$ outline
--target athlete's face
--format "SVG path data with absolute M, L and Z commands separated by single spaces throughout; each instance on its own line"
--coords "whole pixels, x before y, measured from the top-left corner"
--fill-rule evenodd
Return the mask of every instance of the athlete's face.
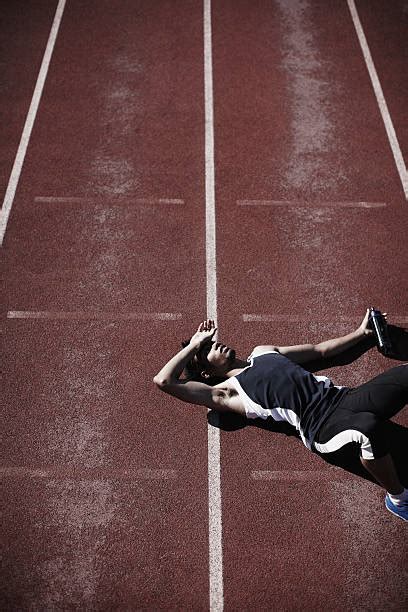
M 235 350 L 219 342 L 212 341 L 205 344 L 197 354 L 197 360 L 200 368 L 212 374 L 225 373 L 235 360 Z

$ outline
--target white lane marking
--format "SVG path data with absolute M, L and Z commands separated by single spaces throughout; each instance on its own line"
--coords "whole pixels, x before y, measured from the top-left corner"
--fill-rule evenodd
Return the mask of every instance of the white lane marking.
M 242 320 L 245 322 L 277 322 L 300 323 L 316 323 L 333 325 L 333 326 L 339 323 L 354 324 L 358 325 L 359 317 L 338 316 L 335 320 L 329 320 L 317 319 L 316 316 L 304 314 L 296 314 L 292 315 L 286 314 L 265 314 L 247 313 L 242 315 Z M 391 315 L 388 312 L 388 320 L 390 324 L 404 324 L 408 323 L 408 317 L 403 315 Z
M 392 326 L 393 322 L 397 324 L 408 324 L 408 316 L 397 316 L 395 317 L 389 317 L 389 321 Z
M 305 200 L 304 201 L 298 200 L 291 201 L 275 200 L 237 200 L 237 206 L 276 206 L 293 207 L 335 209 L 339 207 L 343 208 L 360 208 L 364 209 L 383 208 L 388 205 L 384 202 L 347 201 L 329 202 L 312 202 Z
M 152 469 L 148 468 L 136 469 L 94 468 L 90 469 L 79 467 L 45 467 L 33 468 L 22 466 L 15 466 L 11 467 L 0 467 L 0 477 L 9 478 L 63 478 L 90 479 L 104 479 L 109 478 L 114 479 L 145 480 L 173 480 L 177 478 L 177 471 L 170 469 Z
M 168 321 L 181 319 L 183 315 L 180 313 L 154 312 L 100 312 L 94 311 L 90 312 L 80 311 L 7 311 L 7 318 L 12 319 L 37 319 L 60 320 L 82 320 L 86 321 L 90 320 L 107 321 L 157 320 Z
M 333 472 L 337 472 L 337 470 L 332 469 L 330 470 L 278 470 L 274 471 L 268 470 L 255 470 L 251 471 L 251 477 L 253 480 L 282 481 L 304 481 L 308 482 L 314 480 L 333 481 Z M 339 472 L 336 480 L 340 479 L 346 479 Z
M 33 95 L 16 156 L 10 177 L 0 214 L 0 246 L 2 245 L 8 221 L 25 157 L 41 97 L 60 24 L 65 6 L 65 0 L 59 0 L 54 19 L 41 65 Z
M 101 198 L 97 196 L 93 197 L 77 197 L 71 196 L 67 197 L 51 196 L 36 196 L 34 199 L 35 202 L 40 203 L 92 203 L 98 204 L 101 203 L 110 203 L 114 204 L 119 203 L 140 205 L 147 204 L 151 205 L 172 204 L 184 204 L 184 200 L 175 198 L 138 198 L 124 197 Z
M 205 109 L 205 186 L 206 208 L 206 274 L 207 318 L 217 320 L 217 295 L 215 197 L 214 144 L 213 97 L 212 41 L 211 22 L 211 0 L 204 0 L 203 6 L 204 12 L 204 87 Z M 221 495 L 220 456 L 220 429 L 208 424 L 208 475 L 209 497 L 209 600 L 211 612 L 221 612 L 223 608 L 223 572 L 222 549 L 222 518 Z
M 215 181 L 214 158 L 214 136 L 213 113 L 213 95 L 212 62 L 211 5 L 211 0 L 204 0 L 204 49 L 205 69 L 204 73 L 205 79 L 205 178 L 206 200 L 206 262 L 207 284 L 207 317 L 216 319 L 217 310 L 217 291 L 216 268 L 216 233 L 215 210 Z
M 406 199 L 408 200 L 408 175 L 406 167 L 395 131 L 378 76 L 358 14 L 354 0 L 347 0 L 350 12 L 363 54 L 370 77 L 374 91 L 384 124 L 389 141 L 400 178 Z
M 313 322 L 318 322 L 315 316 L 312 315 L 300 314 L 291 315 L 287 314 L 263 314 L 250 313 L 241 315 L 244 322 L 288 322 L 292 323 Z M 339 317 L 334 321 L 328 321 L 326 322 L 332 324 L 340 322 L 351 323 L 356 323 L 358 319 L 350 317 Z

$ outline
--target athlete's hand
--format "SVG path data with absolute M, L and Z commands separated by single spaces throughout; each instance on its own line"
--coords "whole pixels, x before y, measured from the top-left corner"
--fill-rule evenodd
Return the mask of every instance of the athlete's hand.
M 201 322 L 196 332 L 191 339 L 191 343 L 197 344 L 197 346 L 201 346 L 212 339 L 215 334 L 217 329 L 213 320 L 207 320 Z
M 369 324 L 369 318 L 370 310 L 368 307 L 367 310 L 363 320 L 361 324 L 358 329 L 364 333 L 364 335 L 371 335 L 373 334 L 373 330 L 371 328 Z M 382 313 L 382 314 L 387 321 L 387 313 Z

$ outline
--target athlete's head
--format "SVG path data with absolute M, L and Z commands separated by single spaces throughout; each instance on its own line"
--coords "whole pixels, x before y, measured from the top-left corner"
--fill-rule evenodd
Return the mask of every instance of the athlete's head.
M 222 379 L 226 379 L 226 374 L 231 368 L 234 363 L 236 355 L 235 350 L 219 342 L 208 340 L 200 349 L 192 359 L 188 363 L 185 368 L 187 375 L 196 379 L 205 379 L 208 383 L 210 379 L 218 378 Z M 183 347 L 187 346 L 191 340 L 187 340 L 182 343 Z

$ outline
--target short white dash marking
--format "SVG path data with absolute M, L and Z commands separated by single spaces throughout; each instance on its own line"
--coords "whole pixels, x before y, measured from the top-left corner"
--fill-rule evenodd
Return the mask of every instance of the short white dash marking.
M 304 481 L 308 482 L 312 480 L 316 480 L 331 481 L 333 478 L 333 470 L 278 470 L 274 471 L 266 470 L 254 470 L 250 473 L 253 480 L 282 481 Z
M 314 322 L 318 322 L 315 316 L 304 314 L 261 314 L 250 313 L 241 315 L 244 322 L 286 322 L 291 323 Z M 325 323 L 333 324 L 336 322 L 355 323 L 359 318 L 345 317 L 340 316 L 334 321 L 325 321 Z
M 347 201 L 329 202 L 315 202 L 296 200 L 298 201 L 268 200 L 237 200 L 237 206 L 272 207 L 280 206 L 290 208 L 330 209 L 334 210 L 337 208 L 359 208 L 363 209 L 384 208 L 388 205 L 384 202 Z
M 8 221 L 22 169 L 30 139 L 32 130 L 38 109 L 44 86 L 50 62 L 61 21 L 65 5 L 65 0 L 59 0 L 54 19 L 41 65 L 33 95 L 14 163 L 7 188 L 0 214 L 0 245 L 2 245 Z
M 263 314 L 251 313 L 246 313 L 241 315 L 244 322 L 271 322 L 294 323 L 310 323 L 334 325 L 341 323 L 356 325 L 361 317 L 357 316 L 353 317 L 340 315 L 334 320 L 317 319 L 315 315 L 301 314 L 273 314 L 267 313 Z M 404 315 L 393 315 L 388 312 L 388 320 L 390 324 L 400 325 L 408 323 L 408 317 Z
M 378 105 L 384 124 L 395 162 L 400 178 L 406 199 L 408 200 L 408 174 L 390 114 L 386 102 L 378 76 L 358 14 L 354 0 L 347 0 L 350 12 L 363 54 L 370 77 Z
M 99 203 L 107 204 L 112 203 L 112 204 L 139 205 L 155 205 L 170 204 L 179 205 L 184 204 L 184 200 L 175 198 L 135 198 L 125 197 L 127 198 L 119 197 L 104 198 L 96 197 L 83 197 L 69 196 L 65 197 L 59 196 L 37 196 L 33 199 L 36 203 L 75 204 L 101 204 Z
M 408 316 L 400 316 L 396 315 L 396 316 L 391 315 L 393 316 L 388 315 L 388 318 L 389 324 L 401 325 L 405 325 L 408 324 Z
M 291 315 L 293 316 L 286 315 L 264 314 L 258 314 L 251 313 L 247 314 L 243 314 L 242 318 L 244 322 L 288 322 L 286 321 L 295 322 L 299 322 L 304 321 L 304 317 L 299 315 Z
M 7 318 L 12 319 L 37 319 L 60 320 L 81 320 L 85 321 L 89 320 L 108 321 L 157 320 L 168 321 L 181 319 L 183 315 L 180 313 L 154 312 L 129 312 L 125 313 L 115 312 L 94 312 L 72 311 L 7 311 Z
M 172 480 L 177 478 L 177 471 L 170 469 L 153 469 L 149 468 L 133 469 L 97 468 L 88 469 L 81 467 L 58 467 L 60 466 L 34 468 L 22 466 L 15 466 L 11 467 L 0 467 L 0 477 L 9 478 L 51 478 L 102 479 L 106 478 L 132 480 Z

